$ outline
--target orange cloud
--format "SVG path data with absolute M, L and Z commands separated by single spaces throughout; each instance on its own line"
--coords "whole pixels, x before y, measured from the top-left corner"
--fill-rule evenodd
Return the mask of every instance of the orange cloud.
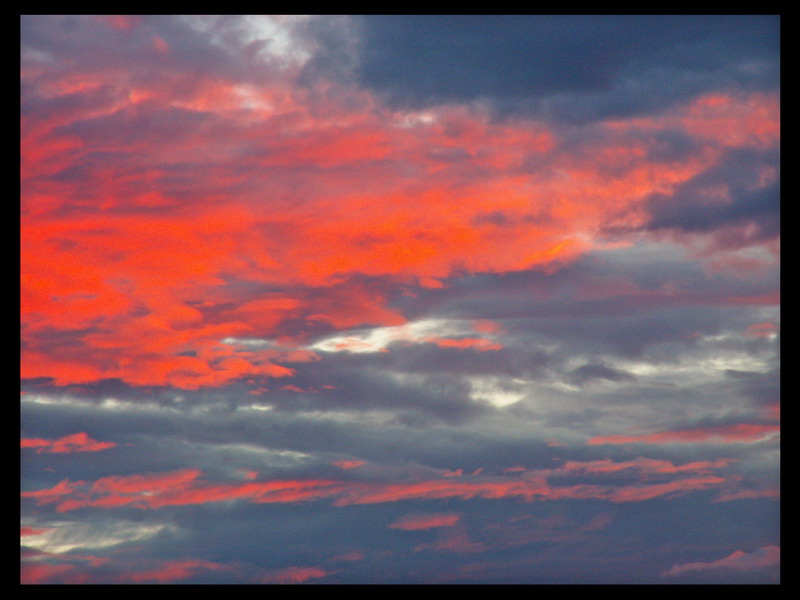
M 351 104 L 329 98 L 324 109 L 301 102 L 280 77 L 266 86 L 195 75 L 176 90 L 165 79 L 135 84 L 100 68 L 90 73 L 61 73 L 47 79 L 23 72 L 23 79 L 40 98 L 76 100 L 55 104 L 50 112 L 23 114 L 21 133 L 21 252 L 22 378 L 50 377 L 58 386 L 114 378 L 139 386 L 212 387 L 251 377 L 285 377 L 293 374 L 282 351 L 233 348 L 221 340 L 238 336 L 281 337 L 284 323 L 326 323 L 338 329 L 404 323 L 404 316 L 388 306 L 387 291 L 352 278 L 356 274 L 383 277 L 398 283 L 436 287 L 453 274 L 558 268 L 595 246 L 596 232 L 607 224 L 645 224 L 644 202 L 654 193 L 665 193 L 716 164 L 724 148 L 777 143 L 779 130 L 778 98 L 762 95 L 706 98 L 661 117 L 607 123 L 588 153 L 576 153 L 544 124 L 528 121 L 495 122 L 468 108 L 442 107 L 425 117 L 374 110 L 354 111 Z M 647 159 L 660 131 L 683 128 L 706 146 L 701 153 L 667 163 Z M 481 338 L 433 341 L 445 347 L 497 350 L 500 345 Z M 110 26 L 128 30 L 137 22 L 134 17 L 104 17 Z M 364 107 L 376 106 L 377 100 L 363 91 L 358 98 Z M 535 156 L 544 166 L 532 172 L 524 162 Z M 478 323 L 475 331 L 490 334 L 494 324 Z M 170 51 L 162 39 L 154 38 L 158 53 Z

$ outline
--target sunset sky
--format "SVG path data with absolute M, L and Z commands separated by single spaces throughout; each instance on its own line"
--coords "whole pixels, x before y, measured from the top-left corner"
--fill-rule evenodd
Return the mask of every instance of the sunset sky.
M 780 562 L 780 18 L 768 16 L 36 16 L 21 17 L 21 579 L 22 583 L 431 584 L 779 583 Z

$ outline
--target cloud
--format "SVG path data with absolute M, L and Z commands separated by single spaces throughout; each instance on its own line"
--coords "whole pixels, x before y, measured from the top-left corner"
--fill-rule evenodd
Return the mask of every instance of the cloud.
M 354 469 L 363 466 L 367 462 L 359 460 L 343 460 L 339 461 L 334 461 L 333 465 L 345 470 Z
M 482 552 L 486 550 L 486 546 L 483 543 L 470 540 L 466 530 L 459 527 L 451 529 L 447 529 L 440 532 L 436 541 L 431 543 L 425 543 L 419 544 L 414 548 L 415 552 L 434 550 L 461 553 L 467 553 Z
M 415 530 L 424 530 L 434 528 L 455 526 L 459 522 L 460 516 L 456 514 L 432 514 L 418 515 L 408 515 L 397 520 L 389 525 L 388 527 L 410 531 Z
M 264 575 L 259 580 L 260 583 L 294 584 L 302 583 L 314 579 L 324 578 L 332 573 L 318 567 L 287 567 L 287 568 L 274 571 Z
M 49 440 L 34 438 L 21 438 L 20 443 L 20 448 L 35 448 L 37 453 L 59 453 L 82 452 L 93 452 L 100 451 L 116 447 L 117 444 L 113 442 L 99 442 L 91 438 L 84 432 L 68 435 L 55 440 Z
M 777 543 L 779 485 L 780 182 L 779 16 L 134 16 L 28 15 L 21 20 L 21 552 L 24 580 L 48 583 L 240 583 L 292 581 L 351 583 L 508 582 L 654 583 L 670 565 L 716 560 L 696 548 L 751 549 Z M 728 581 L 763 581 L 763 570 L 696 573 Z
M 597 229 L 613 226 L 661 228 L 681 224 L 695 189 L 714 189 L 720 181 L 735 182 L 732 207 L 718 209 L 700 229 L 754 218 L 766 224 L 775 214 L 769 182 L 752 189 L 756 177 L 735 177 L 741 166 L 767 180 L 776 158 L 765 149 L 778 138 L 774 96 L 752 92 L 687 98 L 665 117 L 612 122 L 571 137 L 537 121 L 494 122 L 468 107 L 439 107 L 409 124 L 409 114 L 370 110 L 324 94 L 314 106 L 288 93 L 291 76 L 264 58 L 273 78 L 262 79 L 258 67 L 244 72 L 235 59 L 248 53 L 244 38 L 288 45 L 325 26 L 242 18 L 143 18 L 137 26 L 126 21 L 125 51 L 119 54 L 93 52 L 94 45 L 110 44 L 120 20 L 30 17 L 23 20 L 23 46 L 31 53 L 23 70 L 23 378 L 52 377 L 57 386 L 116 378 L 137 386 L 218 387 L 250 378 L 289 377 L 295 372 L 282 364 L 300 339 L 320 332 L 372 325 L 399 326 L 408 319 L 387 305 L 397 286 L 433 289 L 456 274 L 563 268 L 595 245 Z M 651 19 L 576 21 L 545 17 L 526 21 L 553 43 L 551 26 L 567 31 L 586 26 L 602 41 L 607 33 L 601 22 L 624 36 L 612 44 L 650 44 Z M 491 48 L 494 40 L 471 18 L 436 24 L 438 40 L 470 34 Z M 413 23 L 423 41 L 436 19 L 366 18 L 363 32 L 388 26 L 398 35 Z M 713 20 L 687 21 L 688 40 L 733 40 L 737 34 Z M 499 351 L 503 345 L 491 336 L 438 337 L 429 341 L 444 347 Z M 676 130 L 699 148 L 661 161 L 648 160 Z M 231 347 L 220 340 L 253 336 L 282 341 L 286 351 Z M 771 19 L 730 19 L 731 28 L 758 26 L 759 49 L 768 53 Z M 59 50 L 74 46 L 73 31 L 82 31 L 87 40 L 72 66 L 58 61 Z M 517 45 L 537 40 L 512 19 L 496 17 Z M 142 58 L 155 38 L 170 46 L 168 56 Z M 45 258 L 54 252 L 82 270 L 62 269 Z M 671 38 L 664 32 L 651 50 L 670 47 Z M 366 90 L 357 94 L 368 106 L 377 100 Z M 93 209 L 101 189 L 103 212 Z M 347 182 L 355 176 L 362 184 L 356 191 Z M 647 226 L 643 207 L 653 213 Z
M 750 243 L 755 239 L 773 238 L 778 235 L 780 227 L 780 187 L 775 168 L 776 161 L 773 150 L 738 149 L 727 152 L 716 166 L 680 184 L 674 192 L 668 195 L 655 195 L 648 200 L 652 217 L 648 227 L 652 229 L 675 229 L 686 232 L 707 231 L 724 227 L 751 225 L 756 230 L 748 235 Z
M 536 115 L 578 122 L 653 112 L 704 92 L 734 89 L 772 89 L 777 85 L 779 48 L 779 17 L 699 16 L 500 16 L 485 17 L 466 16 L 444 19 L 434 16 L 369 16 L 355 19 L 356 34 L 361 42 L 353 69 L 359 82 L 383 93 L 396 105 L 419 107 L 451 102 L 484 101 L 501 113 Z M 306 68 L 323 68 L 312 61 Z
M 766 546 L 749 553 L 738 550 L 723 558 L 712 562 L 697 562 L 676 564 L 661 575 L 665 577 L 679 576 L 687 572 L 723 569 L 730 569 L 738 571 L 748 571 L 775 568 L 780 564 L 780 546 Z
M 524 471 L 522 477 L 513 476 L 518 470 L 511 470 L 511 476 L 478 475 L 457 477 L 446 471 L 437 479 L 417 477 L 415 481 L 403 482 L 316 480 L 278 480 L 214 483 L 200 478 L 202 474 L 199 470 L 184 470 L 154 474 L 104 477 L 89 485 L 83 481 L 72 482 L 65 480 L 52 488 L 35 491 L 22 492 L 21 497 L 35 499 L 38 506 L 54 504 L 57 512 L 67 512 L 88 507 L 108 508 L 127 506 L 142 509 L 157 509 L 169 506 L 182 506 L 234 501 L 261 503 L 294 503 L 329 498 L 335 506 L 375 504 L 425 499 L 519 498 L 529 501 L 569 498 L 584 499 L 599 499 L 615 502 L 636 502 L 683 492 L 717 487 L 727 480 L 710 473 L 728 465 L 730 460 L 702 461 L 676 466 L 667 461 L 641 459 L 624 463 L 615 463 L 609 460 L 589 462 L 566 462 L 562 468 Z M 633 468 L 644 475 L 670 475 L 690 473 L 696 476 L 659 483 L 624 483 L 620 485 L 581 483 L 574 485 L 551 485 L 547 479 L 577 473 L 611 474 Z
M 127 574 L 122 578 L 135 583 L 164 583 L 183 580 L 188 578 L 195 574 L 197 570 L 217 570 L 225 567 L 224 566 L 213 562 L 200 560 L 177 560 L 175 561 L 168 561 L 156 568 L 148 570 Z
M 598 436 L 592 438 L 586 442 L 590 445 L 641 443 L 648 444 L 703 443 L 749 443 L 761 441 L 779 432 L 779 425 L 756 424 L 739 423 L 734 425 L 693 430 L 659 432 L 642 435 L 620 435 Z

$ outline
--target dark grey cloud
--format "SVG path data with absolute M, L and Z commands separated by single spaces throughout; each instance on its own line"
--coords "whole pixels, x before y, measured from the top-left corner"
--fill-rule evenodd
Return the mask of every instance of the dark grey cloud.
M 568 380 L 576 384 L 581 385 L 597 380 L 604 380 L 616 382 L 632 382 L 636 380 L 634 376 L 622 370 L 612 368 L 602 364 L 588 363 L 571 371 L 568 375 Z
M 394 105 L 418 108 L 432 104 L 484 100 L 501 113 L 526 113 L 575 122 L 642 114 L 706 92 L 739 89 L 777 89 L 779 66 L 779 17 L 726 15 L 671 16 L 598 15 L 594 16 L 524 15 L 403 16 L 375 15 L 354 18 L 358 57 L 355 73 L 359 82 L 385 94 Z M 331 51 L 308 65 L 308 69 L 321 72 L 327 69 L 338 43 L 334 40 L 322 45 Z
M 774 238 L 780 233 L 780 181 L 759 185 L 760 172 L 768 168 L 775 168 L 780 162 L 775 150 L 765 152 L 746 149 L 728 151 L 719 164 L 679 185 L 672 195 L 655 195 L 649 199 L 648 204 L 652 217 L 648 226 L 651 230 L 664 229 L 675 229 L 686 232 L 705 232 L 730 226 L 754 224 L 758 231 L 748 237 L 749 241 Z M 725 197 L 719 198 L 720 189 L 725 190 Z

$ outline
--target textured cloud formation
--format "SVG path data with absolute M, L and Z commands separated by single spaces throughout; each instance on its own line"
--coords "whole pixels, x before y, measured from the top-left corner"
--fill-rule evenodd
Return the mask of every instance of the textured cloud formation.
M 504 477 L 475 475 L 462 478 L 459 473 L 443 473 L 440 479 L 420 479 L 403 483 L 375 481 L 297 480 L 250 481 L 231 484 L 209 482 L 201 479 L 202 472 L 190 469 L 172 472 L 141 475 L 103 477 L 89 485 L 84 481 L 72 482 L 65 480 L 50 489 L 22 492 L 22 498 L 35 498 L 38 505 L 56 503 L 56 512 L 66 512 L 87 507 L 109 508 L 126 505 L 145 509 L 242 500 L 258 503 L 289 503 L 332 497 L 336 506 L 393 502 L 415 499 L 470 498 L 497 498 L 518 497 L 528 501 L 569 498 L 602 499 L 614 502 L 634 502 L 671 494 L 714 487 L 725 482 L 724 478 L 711 474 L 714 469 L 723 468 L 731 461 L 721 460 L 711 463 L 704 461 L 677 466 L 667 461 L 641 459 L 622 463 L 609 461 L 567 462 L 561 468 L 529 471 L 524 468 L 507 469 L 513 475 Z M 553 486 L 548 483 L 548 478 L 570 476 L 575 473 L 608 474 L 631 469 L 640 472 L 646 482 L 653 475 L 695 474 L 660 483 L 642 483 L 615 485 L 587 483 Z M 429 518 L 421 517 L 403 519 L 390 526 L 402 529 L 422 529 L 456 524 L 458 515 L 434 515 Z M 522 471 L 522 477 L 513 476 Z
M 137 385 L 218 386 L 246 376 L 288 377 L 293 371 L 275 362 L 297 357 L 275 349 L 246 350 L 220 341 L 233 336 L 296 337 L 299 332 L 281 326 L 297 318 L 338 328 L 404 322 L 378 290 L 355 284 L 351 273 L 400 278 L 431 286 L 457 271 L 505 271 L 560 264 L 593 246 L 592 231 L 600 226 L 641 224 L 649 202 L 656 207 L 650 227 L 691 226 L 676 213 L 701 180 L 711 190 L 726 172 L 742 174 L 726 153 L 762 152 L 777 140 L 777 104 L 762 91 L 699 97 L 659 119 L 610 122 L 582 142 L 580 153 L 550 125 L 523 122 L 495 123 L 462 109 L 445 107 L 408 126 L 402 113 L 354 112 L 327 96 L 326 112 L 284 97 L 284 107 L 266 98 L 252 107 L 245 90 L 254 83 L 237 69 L 211 79 L 199 71 L 187 72 L 180 56 L 157 64 L 147 80 L 115 75 L 139 47 L 134 45 L 118 57 L 86 63 L 86 73 L 42 61 L 55 34 L 70 24 L 106 37 L 102 23 L 66 17 L 61 23 L 28 18 L 32 50 L 23 65 L 23 251 L 24 377 L 51 377 L 60 384 L 116 377 Z M 769 215 L 745 194 L 774 195 L 774 161 L 745 162 L 754 174 L 728 207 L 718 198 L 700 228 Z M 702 150 L 653 161 L 659 133 L 679 128 Z M 370 186 L 353 192 L 341 183 L 349 175 L 361 179 L 367 168 Z M 289 85 L 287 70 L 265 62 L 279 85 Z M 200 132 L 217 140 L 213 148 L 198 152 Z M 166 21 L 170 27 L 197 36 L 185 21 Z M 80 270 L 59 267 L 48 259 L 55 251 L 61 264 L 81 264 Z M 292 172 L 306 180 L 302 190 L 285 178 Z M 653 198 L 665 196 L 676 199 L 665 208 Z M 476 340 L 477 347 L 494 350 L 498 345 Z M 463 347 L 472 341 L 433 341 Z M 533 173 L 524 164 L 531 159 L 539 166 Z M 50 153 L 61 162 L 46 167 Z M 217 51 L 218 61 L 235 59 Z
M 780 432 L 780 16 L 344 16 L 32 15 L 21 18 L 21 580 L 25 583 L 774 583 L 778 580 Z
M 35 448 L 37 453 L 45 452 L 50 453 L 91 452 L 106 450 L 115 447 L 117 443 L 111 442 L 99 442 L 91 438 L 84 432 L 68 435 L 56 440 L 52 440 L 29 438 L 22 438 L 20 441 L 20 448 Z
M 740 571 L 748 571 L 761 569 L 774 568 L 780 563 L 780 548 L 776 546 L 767 546 L 748 553 L 738 550 L 723 558 L 712 562 L 698 562 L 675 565 L 663 574 L 666 577 L 677 576 L 687 572 L 720 569 L 730 569 Z

